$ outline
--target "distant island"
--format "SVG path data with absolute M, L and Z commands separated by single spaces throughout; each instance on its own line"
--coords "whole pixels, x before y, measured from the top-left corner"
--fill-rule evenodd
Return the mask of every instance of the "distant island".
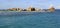
M 55 10 L 55 8 L 53 6 L 47 9 L 40 9 L 32 7 L 28 7 L 27 9 L 17 8 L 11 8 L 4 10 L 0 10 L 1 11 L 12 11 L 23 12 L 54 12 Z

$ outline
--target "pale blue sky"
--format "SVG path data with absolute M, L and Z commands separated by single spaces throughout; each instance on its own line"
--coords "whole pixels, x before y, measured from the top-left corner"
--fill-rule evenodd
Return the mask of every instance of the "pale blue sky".
M 0 0 L 0 9 L 4 9 L 11 8 L 26 8 L 30 6 L 38 8 L 45 8 L 43 9 L 48 8 L 50 8 L 48 7 L 52 4 L 55 8 L 59 9 L 60 7 L 60 0 Z

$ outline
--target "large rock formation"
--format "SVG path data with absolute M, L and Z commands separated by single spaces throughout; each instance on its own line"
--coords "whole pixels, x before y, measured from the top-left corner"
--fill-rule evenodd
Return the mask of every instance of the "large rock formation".
M 32 7 L 30 7 L 26 10 L 29 11 L 36 11 L 36 9 Z
M 55 9 L 52 5 L 48 10 L 48 11 L 53 12 L 55 11 Z
M 23 9 L 19 8 L 10 8 L 7 10 L 12 11 L 21 11 Z

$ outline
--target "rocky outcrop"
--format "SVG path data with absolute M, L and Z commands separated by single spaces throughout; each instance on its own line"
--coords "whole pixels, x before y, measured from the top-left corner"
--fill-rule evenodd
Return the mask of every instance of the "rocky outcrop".
M 53 12 L 56 10 L 54 9 L 56 8 L 52 7 L 48 9 L 48 11 Z

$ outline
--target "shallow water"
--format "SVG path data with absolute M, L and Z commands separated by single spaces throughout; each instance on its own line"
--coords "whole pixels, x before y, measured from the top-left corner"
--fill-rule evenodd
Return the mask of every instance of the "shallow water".
M 25 15 L 25 13 L 23 14 L 19 14 L 21 15 L 17 14 L 13 15 L 15 14 L 12 15 L 0 15 L 0 28 L 60 28 L 60 12 L 59 14 L 60 10 L 58 10 L 56 11 L 51 13 L 47 12 L 40 13 L 42 12 L 38 13 L 37 12 L 33 13 L 30 13 L 29 15 L 29 12 L 27 16 L 27 12 Z M 9 12 L 9 14 L 10 14 L 10 13 Z

